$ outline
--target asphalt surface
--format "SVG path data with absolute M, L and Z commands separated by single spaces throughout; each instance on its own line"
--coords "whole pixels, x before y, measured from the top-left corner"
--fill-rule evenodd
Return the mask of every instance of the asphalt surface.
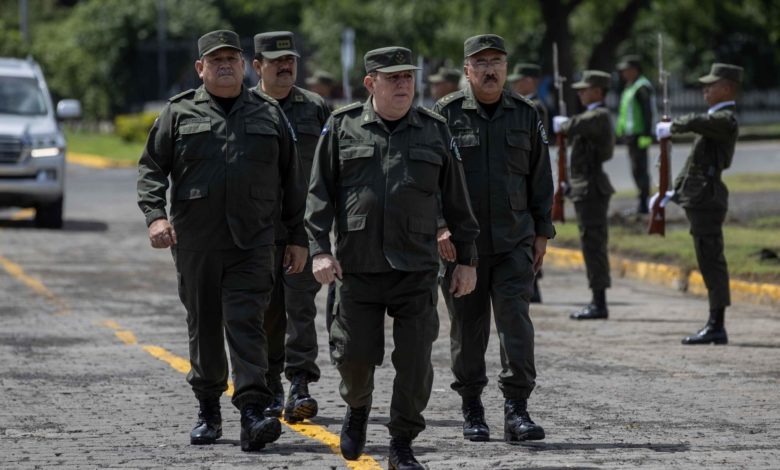
M 239 415 L 223 396 L 224 437 L 214 446 L 189 446 L 188 434 L 195 421 L 197 405 L 175 358 L 187 358 L 185 311 L 177 298 L 174 268 L 169 251 L 150 249 L 142 217 L 135 204 L 135 170 L 94 170 L 72 165 L 69 171 L 65 227 L 62 231 L 38 230 L 8 209 L 0 213 L 0 469 L 56 468 L 251 468 L 293 469 L 347 468 L 347 463 L 327 445 L 338 435 L 345 407 L 337 392 L 339 376 L 328 360 L 323 315 L 319 315 L 321 380 L 310 388 L 320 404 L 320 413 L 306 435 L 286 426 L 280 440 L 255 455 L 241 452 L 238 445 Z M 661 287 L 618 278 L 609 292 L 610 320 L 602 322 L 573 322 L 567 314 L 588 299 L 584 272 L 547 269 L 541 286 L 545 303 L 531 307 L 536 330 L 537 387 L 530 401 L 531 416 L 548 432 L 546 440 L 512 446 L 503 442 L 502 400 L 495 382 L 500 368 L 498 338 L 493 335 L 487 356 L 490 382 L 483 396 L 493 440 L 475 444 L 461 439 L 460 399 L 450 390 L 448 318 L 440 301 L 441 331 L 434 348 L 435 384 L 426 415 L 428 427 L 413 444 L 419 460 L 432 469 L 680 468 L 780 468 L 780 313 L 773 307 L 739 303 L 728 310 L 726 323 L 732 343 L 724 347 L 683 347 L 679 339 L 700 327 L 706 318 L 706 300 Z M 374 468 L 387 466 L 389 394 L 394 373 L 388 358 L 393 344 L 388 334 L 386 363 L 378 369 L 366 451 L 369 458 L 351 468 Z M 318 301 L 324 306 L 324 289 Z

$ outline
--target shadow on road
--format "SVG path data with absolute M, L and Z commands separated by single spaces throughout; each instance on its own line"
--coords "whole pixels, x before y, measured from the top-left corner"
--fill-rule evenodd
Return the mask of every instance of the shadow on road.
M 62 231 L 67 232 L 106 232 L 109 227 L 107 223 L 101 221 L 87 220 L 65 220 Z M 0 219 L 0 228 L 9 229 L 37 229 L 33 220 L 22 220 Z
M 534 443 L 526 442 L 512 443 L 512 445 L 521 446 L 533 451 L 588 450 L 615 449 L 647 449 L 659 452 L 668 452 L 672 453 L 681 452 L 686 452 L 690 450 L 690 444 L 645 443 L 569 443 L 563 442 L 559 443 L 541 442 Z

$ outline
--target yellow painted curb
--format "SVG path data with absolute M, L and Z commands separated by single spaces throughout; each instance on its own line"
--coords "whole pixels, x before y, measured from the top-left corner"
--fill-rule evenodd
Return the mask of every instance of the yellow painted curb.
M 707 295 L 707 290 L 700 272 L 696 270 L 688 272 L 677 266 L 658 263 L 644 262 L 610 254 L 610 260 L 611 270 L 621 277 L 626 277 L 655 283 L 697 295 Z M 780 304 L 780 285 L 765 283 L 750 282 L 739 280 L 730 280 L 730 289 L 732 296 L 736 299 L 753 303 Z M 580 269 L 584 267 L 584 261 L 580 250 L 554 247 L 548 247 L 545 262 L 559 268 L 570 269 Z
M 102 156 L 98 155 L 69 152 L 66 157 L 67 162 L 87 167 L 100 169 L 113 168 L 126 168 L 135 167 L 138 163 L 130 161 L 120 161 L 112 160 Z

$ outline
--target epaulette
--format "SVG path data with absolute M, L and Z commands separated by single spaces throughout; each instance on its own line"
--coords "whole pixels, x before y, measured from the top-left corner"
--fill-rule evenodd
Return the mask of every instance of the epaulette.
M 359 108 L 363 106 L 363 102 L 355 102 L 336 109 L 332 112 L 332 115 L 342 114 L 343 113 Z
M 250 88 L 250 92 L 254 94 L 258 97 L 273 104 L 277 104 L 278 106 L 278 101 L 272 97 L 256 87 Z
M 441 98 L 438 102 L 443 107 L 448 105 L 456 101 L 465 97 L 465 94 L 463 90 L 457 90 Z
M 536 109 L 536 105 L 533 102 L 533 101 L 525 97 L 512 90 L 511 90 L 509 94 L 512 98 L 525 104 L 529 106 L 534 109 Z
M 438 120 L 446 124 L 447 122 L 446 118 L 437 113 L 432 110 L 422 106 L 420 106 L 416 109 L 422 113 L 433 118 Z
M 194 95 L 194 94 L 196 90 L 194 89 L 190 89 L 173 96 L 168 99 L 169 102 L 174 102 L 179 100 L 190 95 Z

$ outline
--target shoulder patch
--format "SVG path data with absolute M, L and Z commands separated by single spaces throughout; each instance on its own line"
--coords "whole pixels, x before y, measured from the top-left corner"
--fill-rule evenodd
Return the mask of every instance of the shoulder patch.
M 173 96 L 168 99 L 169 102 L 174 102 L 186 97 L 190 95 L 194 95 L 194 94 L 196 90 L 194 89 L 190 89 L 186 91 L 185 91 Z
M 538 120 L 538 131 L 542 140 L 545 145 L 549 145 L 547 134 L 545 130 L 544 126 L 541 120 L 542 119 Z
M 252 93 L 256 96 L 268 102 L 279 105 L 278 104 L 278 102 L 274 98 L 262 91 L 258 89 L 256 88 L 258 87 L 254 87 L 250 89 L 250 93 Z
M 464 99 L 465 95 L 463 90 L 458 90 L 451 93 L 441 98 L 437 103 L 442 107 L 446 106 L 460 99 Z
M 450 144 L 450 149 L 453 155 L 457 160 L 462 161 L 462 160 L 457 143 L 454 137 L 451 137 Z
M 342 114 L 343 113 L 359 108 L 363 106 L 363 103 L 359 102 L 355 102 L 336 109 L 332 112 L 332 115 Z
M 421 113 L 438 120 L 445 124 L 447 123 L 446 118 L 445 118 L 439 114 L 432 110 L 422 106 L 417 107 L 417 108 Z
M 533 102 L 533 101 L 520 95 L 514 91 L 510 91 L 510 96 L 517 101 L 521 102 L 525 104 L 534 109 L 536 109 L 536 105 Z

